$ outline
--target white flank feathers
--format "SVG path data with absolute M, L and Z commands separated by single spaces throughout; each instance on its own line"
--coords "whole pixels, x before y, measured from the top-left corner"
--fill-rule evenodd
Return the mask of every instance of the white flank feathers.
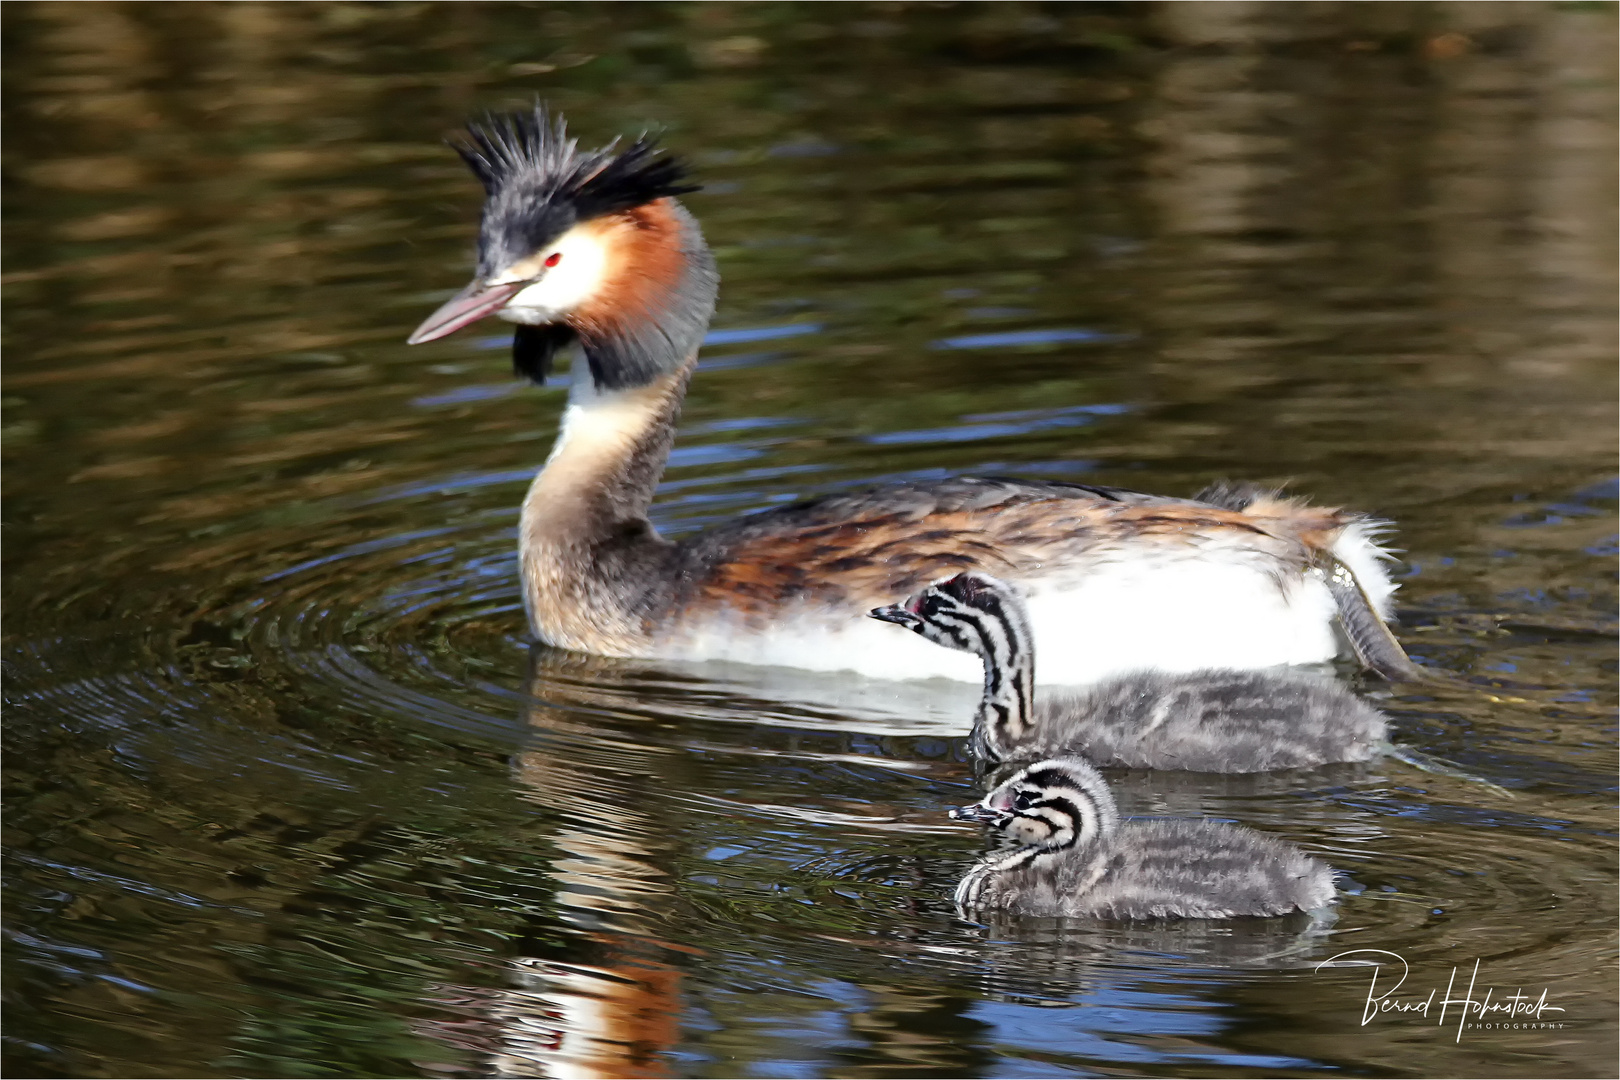
M 1143 667 L 1176 673 L 1208 668 L 1250 669 L 1328 661 L 1339 651 L 1332 625 L 1335 606 L 1324 582 L 1298 578 L 1284 590 L 1270 573 L 1249 564 L 1240 551 L 1204 551 L 1183 559 L 1132 552 L 1052 583 L 1022 582 L 1035 635 L 1041 684 L 1083 685 Z M 949 678 L 977 683 L 983 675 L 978 658 L 938 647 L 902 629 L 861 617 L 834 616 L 826 611 L 783 611 L 767 633 L 748 632 L 722 617 L 694 629 L 658 649 L 662 657 L 777 665 L 827 671 L 846 670 L 886 679 Z M 1353 568 L 1376 604 L 1393 591 L 1372 541 L 1362 535 L 1348 548 Z

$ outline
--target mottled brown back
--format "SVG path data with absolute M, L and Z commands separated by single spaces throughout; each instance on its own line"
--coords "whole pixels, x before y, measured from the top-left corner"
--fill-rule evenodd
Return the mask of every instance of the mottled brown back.
M 863 610 L 915 591 L 940 578 L 967 568 L 1015 581 L 1063 567 L 1076 573 L 1146 545 L 1190 549 L 1227 540 L 1251 549 L 1279 575 L 1300 570 L 1353 518 L 1339 511 L 1297 507 L 1283 500 L 1260 500 L 1264 514 L 1110 488 L 1026 480 L 959 478 L 930 483 L 893 485 L 829 497 L 753 515 L 681 543 L 676 557 L 680 575 L 671 613 L 678 618 L 724 607 L 762 621 L 784 605 L 799 603 Z

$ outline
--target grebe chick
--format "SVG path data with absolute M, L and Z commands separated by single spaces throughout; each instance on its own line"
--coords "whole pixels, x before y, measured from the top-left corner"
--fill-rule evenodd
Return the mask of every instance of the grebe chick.
M 1086 659 L 1074 676 L 1089 681 L 1119 670 L 1265 667 L 1330 659 L 1339 647 L 1331 625 L 1340 604 L 1364 607 L 1356 640 L 1388 651 L 1379 631 L 1393 591 L 1376 538 L 1381 525 L 1353 512 L 1313 507 L 1258 491 L 1217 489 L 1203 502 L 1072 483 L 964 478 L 890 485 L 778 507 L 674 542 L 658 535 L 647 514 L 671 449 L 687 385 L 716 302 L 719 275 L 698 223 L 674 198 L 690 190 L 680 166 L 644 138 L 626 146 L 583 151 L 540 106 L 472 125 L 458 150 L 486 190 L 474 281 L 430 316 L 408 340 L 429 342 L 493 314 L 517 324 L 512 355 L 517 372 L 542 383 L 556 353 L 578 345 L 569 401 L 555 446 L 524 499 L 519 528 L 521 589 L 532 632 L 549 645 L 608 656 L 732 661 L 834 670 L 848 668 L 891 678 L 976 675 L 965 659 L 880 630 L 859 615 L 957 569 L 985 569 L 1017 583 L 1029 597 L 1031 622 L 1041 646 Z
M 1331 868 L 1284 840 L 1246 828 L 1207 821 L 1120 821 L 1109 787 L 1090 764 L 1077 757 L 1046 759 L 1021 770 L 977 803 L 950 811 L 951 818 L 984 822 L 1011 838 L 1016 847 L 990 854 L 971 868 L 958 885 L 954 900 L 963 911 L 1002 910 L 1036 916 L 1089 916 L 1114 919 L 1207 918 L 1278 915 L 1324 907 L 1336 893 Z
M 1174 674 L 1140 671 L 1114 676 L 1080 692 L 1033 699 L 1035 645 L 1022 601 L 1013 587 L 988 575 L 965 572 L 922 590 L 904 603 L 875 609 L 871 617 L 903 626 L 940 645 L 982 657 L 985 689 L 973 721 L 971 748 L 979 758 L 992 762 L 1080 752 L 1097 765 L 1237 773 L 1313 767 L 1329 763 L 1368 760 L 1387 747 L 1387 718 L 1330 679 L 1297 672 L 1213 670 Z

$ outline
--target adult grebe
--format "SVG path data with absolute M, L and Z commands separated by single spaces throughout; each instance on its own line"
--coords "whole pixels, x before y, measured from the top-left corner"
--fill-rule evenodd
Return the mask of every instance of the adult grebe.
M 535 635 L 555 646 L 612 656 L 734 660 L 900 677 L 977 677 L 971 660 L 874 626 L 864 612 L 959 569 L 984 569 L 1023 587 L 1039 646 L 1087 661 L 1070 673 L 1083 682 L 1123 669 L 1245 668 L 1326 660 L 1338 651 L 1331 620 L 1341 607 L 1375 640 L 1393 591 L 1370 519 L 1257 492 L 1221 490 L 1205 501 L 1158 497 L 1112 488 L 1053 482 L 967 478 L 883 486 L 780 507 L 674 542 L 659 537 L 647 516 L 670 450 L 686 388 L 715 303 L 719 277 L 696 220 L 672 197 L 688 191 L 681 168 L 644 137 L 626 147 L 583 152 L 538 103 L 533 110 L 476 123 L 458 150 L 486 189 L 475 279 L 418 327 L 409 342 L 428 342 L 492 314 L 517 323 L 513 356 L 517 372 L 541 381 L 558 349 L 577 343 L 583 352 L 556 444 L 524 500 L 520 522 L 521 573 L 526 611 Z
M 1329 677 L 1284 669 L 1271 671 L 1206 670 L 1183 673 L 1140 671 L 1113 676 L 1075 693 L 1035 697 L 1035 647 L 1023 603 L 1012 586 L 980 573 L 964 572 L 921 591 L 903 603 L 874 609 L 870 616 L 900 625 L 937 644 L 981 656 L 984 668 L 984 691 L 972 727 L 972 748 L 983 761 L 1024 760 L 1077 753 L 1102 766 L 1245 773 L 1368 760 L 1388 747 L 1388 720 Z
M 1206 918 L 1280 915 L 1325 907 L 1337 895 L 1331 868 L 1280 838 L 1238 826 L 1205 821 L 1120 822 L 1112 795 L 1102 777 L 1083 758 L 1067 757 L 1037 762 L 1018 772 L 977 803 L 951 811 L 951 818 L 988 823 L 1018 845 L 985 857 L 963 876 L 954 897 L 965 912 L 1001 910 L 1037 916 L 1088 916 L 1113 919 Z

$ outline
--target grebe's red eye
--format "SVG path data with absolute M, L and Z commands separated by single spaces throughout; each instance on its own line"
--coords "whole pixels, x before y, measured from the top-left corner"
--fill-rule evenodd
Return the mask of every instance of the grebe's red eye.
M 558 265 L 562 258 L 561 253 L 553 253 L 544 260 L 544 266 L 547 268 L 552 268 Z

